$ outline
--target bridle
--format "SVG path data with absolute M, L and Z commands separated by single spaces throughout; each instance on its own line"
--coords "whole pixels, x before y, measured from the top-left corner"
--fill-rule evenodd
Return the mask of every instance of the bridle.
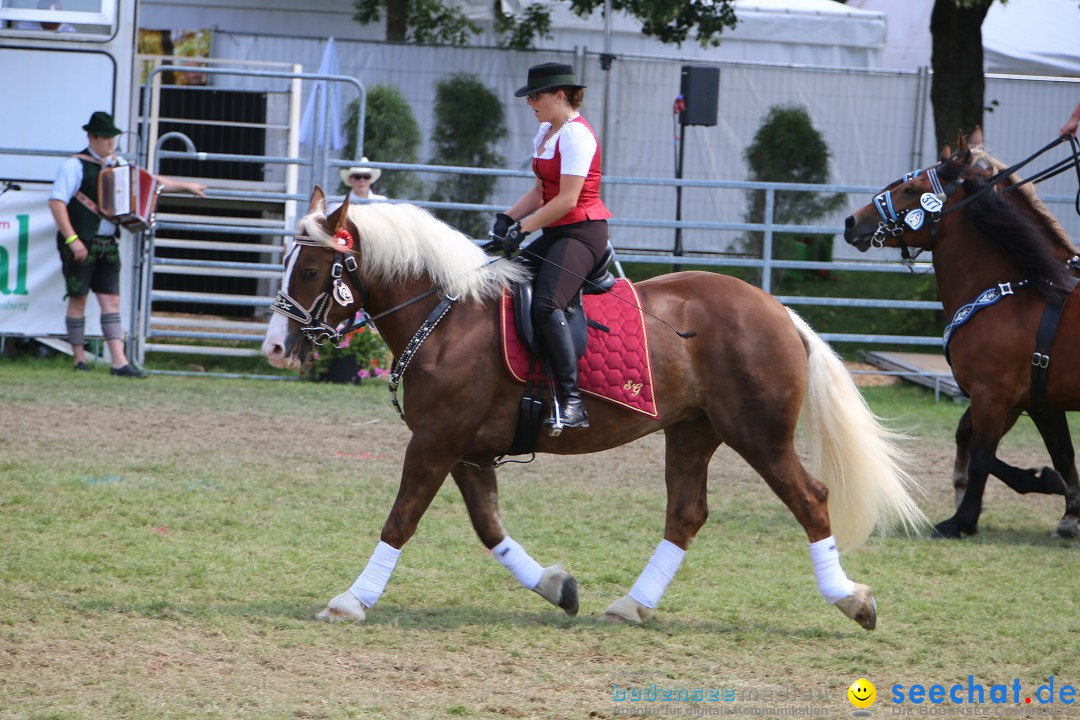
M 352 292 L 342 279 L 346 271 L 360 298 L 361 307 L 366 301 L 367 293 L 361 279 L 354 249 L 354 241 L 347 229 L 339 226 L 334 233 L 332 246 L 310 236 L 298 235 L 293 238 L 295 246 L 307 246 L 323 248 L 335 254 L 327 288 L 314 299 L 309 307 L 305 307 L 288 295 L 285 288 L 279 290 L 270 309 L 302 324 L 301 332 L 308 341 L 317 346 L 332 342 L 338 343 L 347 334 L 370 322 L 370 318 L 351 323 L 349 327 L 340 331 L 328 323 L 328 316 L 334 302 L 343 307 L 348 307 L 356 302 Z
M 937 165 L 925 170 L 917 170 L 906 173 L 902 179 L 891 184 L 884 190 L 873 197 L 873 205 L 880 215 L 881 220 L 871 239 L 871 246 L 875 248 L 883 248 L 885 239 L 890 236 L 895 239 L 901 250 L 902 261 L 908 266 L 909 271 L 914 272 L 913 262 L 923 251 L 932 251 L 937 236 L 938 224 L 945 213 L 944 206 L 950 196 L 961 185 L 961 180 L 954 180 L 944 187 L 938 175 Z M 891 190 L 918 177 L 925 171 L 933 192 L 922 193 L 919 206 L 896 211 L 892 203 Z M 918 247 L 913 254 L 902 237 L 908 228 L 913 231 L 921 229 L 929 221 L 930 242 L 924 247 Z
M 932 187 L 933 193 L 924 193 L 920 199 L 920 207 L 896 211 L 892 205 L 891 190 L 919 176 L 924 170 L 917 170 L 907 173 L 902 179 L 891 184 L 873 198 L 873 204 L 882 218 L 871 239 L 871 247 L 882 248 L 887 237 L 893 237 L 900 247 L 902 260 L 914 275 L 913 261 L 924 251 L 932 251 L 941 219 L 945 216 L 961 209 L 983 193 L 991 191 L 1002 180 L 1007 178 L 1033 160 L 1059 144 L 1068 140 L 1072 149 L 1071 156 L 1033 175 L 1027 179 L 1006 185 L 999 192 L 1006 193 L 1029 182 L 1037 183 L 1055 176 L 1071 168 L 1075 168 L 1080 182 L 1080 148 L 1073 137 L 1062 135 L 1023 160 L 994 174 L 977 189 L 947 208 L 943 205 L 964 180 L 959 177 L 943 187 L 938 176 L 937 168 L 941 167 L 941 163 L 925 170 Z M 923 247 L 917 248 L 913 254 L 903 240 L 906 227 L 914 231 L 920 229 L 928 220 L 930 224 L 930 241 Z M 1080 189 L 1078 189 L 1076 208 L 1080 215 Z

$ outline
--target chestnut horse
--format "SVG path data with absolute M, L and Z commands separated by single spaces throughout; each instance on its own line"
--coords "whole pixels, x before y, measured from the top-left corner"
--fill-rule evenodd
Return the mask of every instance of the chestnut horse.
M 876 606 L 869 588 L 846 578 L 836 550 L 857 547 L 878 524 L 919 525 L 925 520 L 909 494 L 910 479 L 899 466 L 895 438 L 870 412 L 839 358 L 801 319 L 763 291 L 731 277 L 706 272 L 682 272 L 638 283 L 641 304 L 646 311 L 658 419 L 588 398 L 589 427 L 538 438 L 536 452 L 562 454 L 592 453 L 619 446 L 659 430 L 665 431 L 667 504 L 664 537 L 630 592 L 607 608 L 605 618 L 640 622 L 651 616 L 688 546 L 707 518 L 707 469 L 719 444 L 727 443 L 761 475 L 805 529 L 820 593 L 867 630 L 876 624 Z M 382 593 L 403 548 L 448 474 L 454 476 L 479 539 L 521 584 L 572 615 L 578 611 L 577 581 L 557 564 L 543 568 L 503 528 L 497 505 L 496 459 L 506 453 L 514 436 L 522 390 L 504 370 L 500 351 L 499 298 L 513 283 L 528 281 L 519 262 L 488 258 L 472 241 L 416 206 L 390 203 L 346 205 L 325 216 L 323 191 L 317 187 L 286 261 L 282 287 L 262 349 L 274 367 L 299 367 L 312 342 L 326 341 L 339 323 L 363 307 L 371 316 L 403 370 L 404 416 L 412 435 L 405 454 L 398 493 L 372 556 L 354 585 L 331 601 L 318 617 L 331 620 L 361 620 Z M 800 408 L 804 414 L 815 478 L 803 467 L 793 443 Z M 688 330 L 681 337 L 670 326 Z
M 1067 507 L 1054 533 L 1062 537 L 1077 537 L 1080 517 L 1080 485 L 1065 411 L 1080 409 L 1080 368 L 1073 360 L 1080 349 L 1080 306 L 1068 300 L 1074 282 L 1067 263 L 1078 251 L 1028 184 L 1002 192 L 996 175 L 1006 168 L 985 152 L 980 129 L 967 140 L 960 138 L 956 154 L 947 145 L 937 166 L 906 175 L 846 219 L 845 240 L 861 250 L 883 246 L 900 247 L 907 258 L 911 249 L 932 250 L 936 282 L 947 317 L 953 318 L 946 332 L 946 350 L 957 381 L 972 401 L 957 430 L 958 451 L 953 480 L 959 497 L 955 514 L 935 527 L 934 536 L 956 538 L 976 533 L 987 475 L 994 473 L 1020 492 L 1064 493 Z M 1056 472 L 1043 471 L 1041 475 L 1009 467 L 995 457 L 998 444 L 1022 412 L 1029 414 L 1044 439 Z M 1036 332 L 1048 304 L 1065 304 L 1051 348 L 1036 348 Z M 1033 389 L 1032 363 L 1037 356 L 1058 359 L 1046 366 L 1045 404 Z M 1013 174 L 1004 183 L 1018 183 Z

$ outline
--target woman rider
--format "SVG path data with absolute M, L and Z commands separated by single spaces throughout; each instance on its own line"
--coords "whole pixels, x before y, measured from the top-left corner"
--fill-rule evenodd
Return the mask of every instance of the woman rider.
M 602 256 L 608 244 L 607 218 L 612 216 L 599 197 L 601 156 L 595 132 L 579 113 L 585 87 L 577 82 L 570 64 L 546 63 L 529 68 L 527 83 L 514 94 L 525 98 L 540 124 L 534 143 L 532 166 L 537 183 L 504 213 L 499 213 L 491 233 L 504 239 L 504 252 L 513 253 L 527 234 L 543 229 L 543 234 L 527 249 L 538 265 L 534 285 L 532 313 L 534 325 L 539 329 L 556 382 L 560 402 L 559 420 L 566 428 L 587 428 L 588 422 L 578 384 L 578 358 L 564 311 L 579 293 L 584 279 Z

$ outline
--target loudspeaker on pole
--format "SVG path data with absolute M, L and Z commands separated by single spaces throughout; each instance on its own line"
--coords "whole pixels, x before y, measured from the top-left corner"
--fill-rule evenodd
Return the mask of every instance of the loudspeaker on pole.
M 687 125 L 716 126 L 718 113 L 719 67 L 683 65 L 681 71 L 681 80 L 680 91 L 685 103 L 685 108 L 680 114 L 680 124 Z

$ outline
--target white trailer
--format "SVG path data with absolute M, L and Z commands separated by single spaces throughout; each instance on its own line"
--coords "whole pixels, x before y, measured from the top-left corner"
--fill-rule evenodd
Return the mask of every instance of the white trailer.
M 46 202 L 58 168 L 65 157 L 86 147 L 86 134 L 81 128 L 95 110 L 108 110 L 124 130 L 136 129 L 132 96 L 136 41 L 136 0 L 0 0 L 0 127 L 4 128 L 0 147 L 0 336 L 62 337 L 65 333 L 64 286 L 54 240 L 56 228 Z M 87 335 L 100 335 L 99 312 L 93 299 L 87 313 Z M 120 152 L 131 153 L 137 151 L 136 135 L 131 131 L 120 138 Z M 130 303 L 130 278 L 124 273 L 122 295 Z M 128 261 L 132 242 L 121 244 Z

